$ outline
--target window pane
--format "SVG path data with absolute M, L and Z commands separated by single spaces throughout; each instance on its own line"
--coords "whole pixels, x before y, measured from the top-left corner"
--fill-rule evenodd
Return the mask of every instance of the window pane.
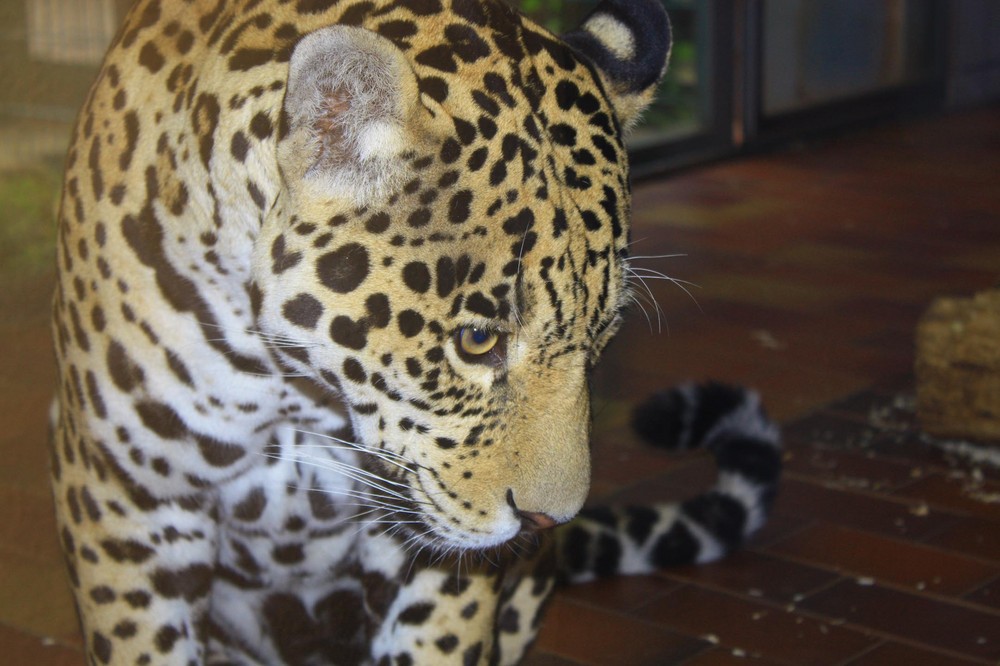
M 763 15 L 763 113 L 769 115 L 791 111 L 920 81 L 930 73 L 932 51 L 931 0 L 886 0 L 882 2 L 867 0 L 765 0 Z

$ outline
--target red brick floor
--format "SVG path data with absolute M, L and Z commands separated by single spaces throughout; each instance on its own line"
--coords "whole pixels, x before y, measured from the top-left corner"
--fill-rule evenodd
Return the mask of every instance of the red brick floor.
M 690 283 L 691 298 L 673 283 L 650 281 L 649 289 L 663 311 L 659 325 L 652 306 L 634 313 L 595 376 L 595 502 L 636 502 L 688 496 L 712 482 L 712 467 L 701 454 L 673 457 L 643 449 L 627 431 L 630 405 L 657 388 L 688 379 L 712 378 L 755 386 L 786 430 L 786 475 L 770 524 L 739 553 L 717 564 L 573 587 L 558 592 L 528 664 L 849 664 L 853 666 L 1000 663 L 1000 469 L 966 459 L 921 435 L 912 413 L 913 331 L 919 316 L 935 296 L 970 293 L 1000 284 L 1000 110 L 992 109 L 883 128 L 765 156 L 724 163 L 635 187 L 634 255 L 684 255 L 635 262 Z M 58 555 L 45 474 L 44 417 L 53 376 L 46 329 L 48 285 L 45 281 L 7 289 L 0 297 L 0 392 L 5 423 L 0 446 L 0 662 L 39 665 L 80 663 L 79 641 Z

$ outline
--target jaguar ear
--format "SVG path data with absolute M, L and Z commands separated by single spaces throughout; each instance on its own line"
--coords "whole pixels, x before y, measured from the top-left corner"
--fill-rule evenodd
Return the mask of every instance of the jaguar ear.
M 578 29 L 562 36 L 563 40 L 580 53 L 591 60 L 599 71 L 621 122 L 629 129 L 652 101 L 658 84 L 666 70 L 672 43 L 670 22 L 660 0 L 603 0 L 589 15 Z
M 357 205 L 363 205 L 397 188 L 407 169 L 403 155 L 413 149 L 415 116 L 420 100 L 416 77 L 401 51 L 389 41 L 369 31 L 355 27 L 333 26 L 310 33 L 298 43 L 291 57 L 284 109 L 289 135 L 279 148 L 278 159 L 292 190 L 306 190 L 312 197 L 346 199 Z

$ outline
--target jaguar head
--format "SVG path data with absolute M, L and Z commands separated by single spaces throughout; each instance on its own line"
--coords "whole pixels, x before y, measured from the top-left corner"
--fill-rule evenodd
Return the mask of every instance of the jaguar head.
M 627 295 L 624 262 L 628 245 L 629 187 L 623 132 L 647 104 L 666 64 L 670 26 L 658 2 L 616 0 L 600 5 L 575 33 L 558 38 L 498 3 L 486 3 L 481 24 L 454 22 L 400 43 L 361 28 L 333 26 L 303 37 L 292 55 L 283 112 L 285 132 L 276 150 L 285 185 L 259 239 L 254 265 L 259 326 L 264 333 L 304 341 L 284 351 L 287 363 L 344 396 L 357 440 L 370 452 L 394 499 L 385 501 L 420 524 L 414 531 L 427 543 L 462 549 L 495 547 L 524 530 L 568 521 L 583 505 L 590 479 L 588 373 L 617 328 Z

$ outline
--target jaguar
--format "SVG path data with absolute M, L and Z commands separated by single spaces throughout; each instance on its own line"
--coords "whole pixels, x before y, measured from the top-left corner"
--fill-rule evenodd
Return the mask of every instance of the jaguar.
M 763 522 L 780 470 L 778 435 L 754 393 L 718 385 L 686 386 L 656 395 L 638 411 L 637 428 L 653 441 L 711 448 L 721 469 L 717 487 L 681 505 L 583 509 L 590 481 L 590 373 L 636 294 L 629 278 L 629 175 L 624 137 L 649 103 L 666 66 L 671 38 L 668 18 L 657 0 L 603 0 L 575 30 L 556 36 L 498 0 L 138 0 L 124 21 L 79 116 L 69 151 L 59 216 L 53 327 L 60 382 L 53 410 L 52 479 L 60 534 L 90 664 L 508 664 L 525 656 L 554 584 L 718 558 Z

